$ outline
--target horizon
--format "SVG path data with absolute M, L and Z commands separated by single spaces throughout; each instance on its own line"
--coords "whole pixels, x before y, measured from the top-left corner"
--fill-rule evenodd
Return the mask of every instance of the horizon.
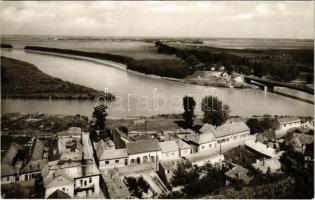
M 96 2 L 1 2 L 0 12 L 2 29 L 2 35 L 32 35 L 75 36 L 112 37 L 179 38 L 237 38 L 270 39 L 314 39 L 314 1 L 301 1 L 297 2 L 289 1 L 271 1 L 244 2 L 208 1 L 204 2 L 200 1 L 193 2 L 181 1 L 161 2 L 161 1 L 127 2 L 98 1 Z
M 260 39 L 279 40 L 309 40 L 314 41 L 314 38 L 275 38 L 259 37 L 261 38 L 255 37 L 219 37 L 221 36 L 211 37 L 212 36 L 207 37 L 189 36 L 191 37 L 177 36 L 112 36 L 92 35 L 61 35 L 53 34 L 55 35 L 49 34 L 44 34 L 46 35 L 38 34 L 31 34 L 33 35 L 27 34 L 0 34 L 0 37 L 5 36 L 39 36 L 54 37 L 58 36 L 59 37 L 94 37 L 113 39 L 111 38 L 126 39 L 174 39 Z

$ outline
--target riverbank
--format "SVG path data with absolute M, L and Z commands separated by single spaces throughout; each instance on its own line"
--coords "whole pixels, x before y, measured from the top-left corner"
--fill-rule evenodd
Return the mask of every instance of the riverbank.
M 1 56 L 1 94 L 1 98 L 15 98 L 38 99 L 93 99 L 99 95 L 106 95 L 101 91 L 97 91 L 97 90 L 80 85 L 71 83 L 51 76 L 46 74 L 41 71 L 35 66 L 29 63 Z M 108 100 L 112 100 L 116 97 L 109 93 L 105 96 Z
M 63 53 L 53 52 L 47 51 L 43 51 L 39 49 L 33 50 L 35 49 L 26 48 L 25 51 L 28 52 L 47 55 L 51 55 L 60 57 L 69 58 L 88 61 L 95 63 L 104 65 L 117 68 L 123 70 L 124 70 L 137 75 L 144 76 L 157 79 L 161 79 L 180 83 L 197 85 L 214 87 L 229 88 L 227 84 L 219 82 L 211 81 L 206 81 L 187 78 L 175 78 L 160 76 L 152 74 L 148 74 L 133 70 L 129 69 L 128 69 L 126 64 L 103 59 L 99 58 L 92 58 L 87 55 L 78 55 Z M 231 86 L 236 89 L 257 89 L 257 87 L 249 85 L 235 85 Z

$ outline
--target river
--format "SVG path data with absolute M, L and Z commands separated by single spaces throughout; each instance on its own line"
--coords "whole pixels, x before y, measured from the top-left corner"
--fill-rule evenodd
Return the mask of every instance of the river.
M 190 93 L 197 100 L 196 113 L 201 115 L 200 106 L 201 99 L 206 95 L 214 95 L 219 97 L 222 101 L 230 106 L 231 115 L 247 116 L 268 114 L 275 115 L 290 115 L 313 116 L 314 106 L 311 104 L 296 100 L 283 96 L 258 90 L 248 89 L 216 88 L 175 82 L 129 72 L 125 70 L 98 63 L 87 61 L 41 54 L 19 50 L 5 50 L 1 50 L 2 55 L 34 64 L 42 71 L 52 76 L 60 78 L 64 80 L 83 85 L 100 90 L 107 90 L 116 96 L 116 101 L 109 103 L 109 116 L 114 117 L 141 116 L 149 116 L 157 114 L 161 114 L 178 113 L 182 112 L 182 97 Z M 1 113 L 16 112 L 32 113 L 39 112 L 55 114 L 80 114 L 90 116 L 92 112 L 95 102 L 90 100 L 41 100 L 9 99 L 2 99 L 1 104 Z M 306 93 L 296 92 L 296 96 L 309 98 Z

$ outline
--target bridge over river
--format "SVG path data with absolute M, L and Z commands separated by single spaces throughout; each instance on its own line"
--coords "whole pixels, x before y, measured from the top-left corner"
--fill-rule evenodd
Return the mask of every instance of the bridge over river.
M 280 82 L 269 80 L 252 76 L 244 76 L 244 79 L 247 83 L 255 85 L 266 91 L 268 91 L 273 92 L 275 86 L 288 88 L 304 92 L 310 94 L 314 94 L 314 89 L 312 88 L 299 86 L 292 84 Z

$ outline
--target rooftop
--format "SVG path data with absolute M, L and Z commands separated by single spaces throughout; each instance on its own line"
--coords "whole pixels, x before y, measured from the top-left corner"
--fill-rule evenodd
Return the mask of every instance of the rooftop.
M 59 171 L 55 172 L 50 176 L 48 176 L 44 177 L 43 181 L 44 183 L 44 187 L 57 187 L 67 185 L 75 183 L 74 182 L 73 178 L 72 178 L 66 174 L 61 171 Z M 55 181 L 56 180 L 58 181 Z
M 206 134 L 201 134 L 198 136 L 192 138 L 189 140 L 197 144 L 202 144 L 211 142 L 216 141 L 216 136 L 215 138 L 214 134 L 210 133 L 204 133 Z
M 36 172 L 41 171 L 44 166 L 45 165 L 47 164 L 47 160 L 46 159 L 42 159 L 40 160 L 36 160 L 28 162 L 21 171 L 20 173 L 25 173 Z
M 269 147 L 266 146 L 266 145 L 259 142 L 251 141 L 253 140 L 249 140 L 245 142 L 245 146 L 249 147 L 249 148 L 258 152 L 266 156 L 271 158 L 275 158 L 279 159 L 282 152 L 277 152 L 276 149 Z
M 97 153 L 98 159 L 101 160 L 110 160 L 112 159 L 127 158 L 128 156 L 126 147 L 125 149 L 116 149 L 104 150 L 103 152 L 99 151 Z
M 126 144 L 127 148 L 128 155 L 129 154 L 135 154 L 148 152 L 161 151 L 161 149 L 157 140 L 155 139 L 151 140 L 143 140 L 132 142 Z
M 199 131 L 202 133 L 209 133 L 215 130 L 215 126 L 211 125 L 207 123 L 205 123 Z
M 169 152 L 178 151 L 178 147 L 175 141 L 173 140 L 169 140 L 171 141 L 160 142 L 159 144 L 161 148 L 162 152 Z
M 190 145 L 183 141 L 183 140 L 180 139 L 176 141 L 177 145 L 180 150 L 185 149 L 189 149 L 192 147 Z
M 71 198 L 70 196 L 59 189 L 58 189 L 54 192 L 49 196 L 48 195 L 48 199 L 71 199 Z
M 246 183 L 249 183 L 251 179 L 252 178 L 248 176 L 248 172 L 249 170 L 241 166 L 237 165 L 234 165 L 236 166 L 229 171 L 225 173 L 226 176 L 233 179 L 238 179 L 242 180 Z
M 276 172 L 275 171 L 280 169 L 281 168 L 281 164 L 279 160 L 277 159 L 270 158 L 272 159 L 267 159 L 261 162 L 255 163 L 253 165 L 254 168 L 257 169 L 261 170 L 264 173 L 266 173 L 268 170 L 269 167 L 272 173 Z
M 20 149 L 21 149 L 23 148 L 19 145 L 15 143 L 12 143 L 9 148 L 8 150 L 3 157 L 1 161 L 1 164 L 6 164 L 11 165 L 17 154 Z
M 230 123 L 227 123 L 216 128 L 213 132 L 213 133 L 216 138 L 218 138 L 226 136 L 243 132 L 250 131 L 249 127 L 243 122 L 234 122 Z
M 109 198 L 114 199 L 126 199 L 131 197 L 131 195 L 127 187 L 124 183 L 116 173 L 106 173 L 102 171 L 102 177 L 106 185 L 109 196 Z
M 288 117 L 284 118 L 278 118 L 277 120 L 279 124 L 283 124 L 295 122 L 300 122 L 301 120 L 299 118 L 295 117 Z

